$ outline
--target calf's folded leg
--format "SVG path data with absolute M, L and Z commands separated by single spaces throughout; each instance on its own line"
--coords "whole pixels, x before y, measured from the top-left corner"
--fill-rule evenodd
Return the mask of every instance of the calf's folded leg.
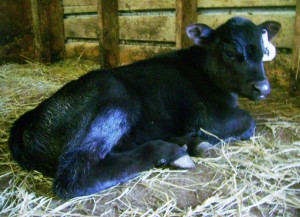
M 190 155 L 195 156 L 211 157 L 216 155 L 216 152 L 220 143 L 220 140 L 227 142 L 239 140 L 245 140 L 249 138 L 254 135 L 255 125 L 254 121 L 250 115 L 245 111 L 238 108 L 228 110 L 221 115 L 209 116 L 205 116 L 205 119 L 200 115 L 193 120 L 195 120 L 188 129 L 192 129 L 184 136 L 171 138 L 167 141 L 177 144 L 181 146 L 185 145 L 189 148 L 187 150 Z
M 141 172 L 152 168 L 157 165 L 172 165 L 176 167 L 187 169 L 195 166 L 193 162 L 189 157 L 184 148 L 172 143 L 165 142 L 161 140 L 154 140 L 140 145 L 129 151 L 116 153 L 108 153 L 105 158 L 101 159 L 97 153 L 77 150 L 63 154 L 60 159 L 59 167 L 56 175 L 54 179 L 53 188 L 54 193 L 58 196 L 65 199 L 79 196 L 92 194 L 126 181 L 136 176 Z

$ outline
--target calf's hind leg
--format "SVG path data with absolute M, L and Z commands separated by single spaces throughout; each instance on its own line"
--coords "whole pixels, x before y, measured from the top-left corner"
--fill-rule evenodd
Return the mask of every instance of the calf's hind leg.
M 141 172 L 149 169 L 157 165 L 172 165 L 181 168 L 192 168 L 195 166 L 193 162 L 189 157 L 184 148 L 172 143 L 165 142 L 160 140 L 151 141 L 138 146 L 131 150 L 124 152 L 114 153 L 110 152 L 101 160 L 96 153 L 92 153 L 87 151 L 83 152 L 78 150 L 64 154 L 61 159 L 61 164 L 58 172 L 54 180 L 53 188 L 54 193 L 60 197 L 65 199 L 95 193 L 118 184 L 126 181 L 134 177 Z M 66 164 L 62 164 L 65 162 L 69 162 Z

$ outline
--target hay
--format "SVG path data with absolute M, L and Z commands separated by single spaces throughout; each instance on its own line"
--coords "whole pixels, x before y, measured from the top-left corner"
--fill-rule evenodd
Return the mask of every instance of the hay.
M 145 172 L 133 180 L 91 196 L 81 197 L 66 201 L 59 199 L 53 195 L 51 189 L 52 179 L 43 176 L 36 171 L 28 172 L 24 171 L 12 160 L 7 147 L 8 130 L 13 121 L 26 111 L 34 107 L 68 81 L 76 78 L 97 66 L 93 63 L 76 60 L 70 60 L 52 65 L 43 65 L 31 62 L 25 65 L 9 64 L 0 67 L 0 112 L 0 216 L 296 216 L 300 208 L 300 102 L 299 98 L 289 98 L 285 90 L 279 88 L 274 90 L 270 98 L 263 102 L 256 103 L 245 100 L 241 101 L 242 106 L 251 112 L 257 121 L 256 135 L 250 140 L 237 143 L 233 145 L 223 144 L 221 150 L 220 156 L 213 158 L 194 158 L 198 165 L 196 169 L 189 171 L 156 168 Z

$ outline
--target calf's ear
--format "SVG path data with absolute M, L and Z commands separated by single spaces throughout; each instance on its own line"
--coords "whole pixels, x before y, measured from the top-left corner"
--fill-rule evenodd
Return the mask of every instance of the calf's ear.
M 213 36 L 214 30 L 212 29 L 208 26 L 204 24 L 191 24 L 193 25 L 189 25 L 186 29 L 187 36 L 192 40 L 194 41 L 194 44 L 200 46 L 205 44 L 212 40 Z
M 279 31 L 281 27 L 281 24 L 275 21 L 267 21 L 259 25 L 261 29 L 263 29 L 267 30 L 268 34 L 268 39 L 269 41 L 273 39 L 277 34 Z

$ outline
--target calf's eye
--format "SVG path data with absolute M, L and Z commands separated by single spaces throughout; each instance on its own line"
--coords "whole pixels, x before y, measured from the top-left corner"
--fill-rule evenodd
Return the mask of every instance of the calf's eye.
M 245 59 L 243 54 L 233 52 L 233 51 L 228 50 L 224 50 L 223 53 L 224 59 L 228 61 L 232 61 L 243 62 Z
M 229 59 L 231 59 L 235 58 L 235 56 L 233 52 L 228 50 L 225 50 L 224 52 L 224 56 Z

